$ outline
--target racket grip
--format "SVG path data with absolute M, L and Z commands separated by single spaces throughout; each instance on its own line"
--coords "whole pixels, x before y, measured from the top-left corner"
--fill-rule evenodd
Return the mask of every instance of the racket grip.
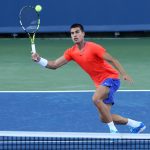
M 32 53 L 36 53 L 36 51 L 35 44 L 31 44 L 32 52 Z

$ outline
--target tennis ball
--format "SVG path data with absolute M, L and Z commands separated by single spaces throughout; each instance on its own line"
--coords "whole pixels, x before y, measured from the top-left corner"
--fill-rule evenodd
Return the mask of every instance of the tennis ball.
M 42 10 L 42 6 L 40 5 L 36 5 L 35 8 L 36 11 L 39 12 Z

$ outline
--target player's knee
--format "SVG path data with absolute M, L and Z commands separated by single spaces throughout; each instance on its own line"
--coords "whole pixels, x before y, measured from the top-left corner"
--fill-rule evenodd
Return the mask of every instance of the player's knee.
M 92 98 L 94 104 L 97 105 L 101 100 L 101 98 L 94 96 Z

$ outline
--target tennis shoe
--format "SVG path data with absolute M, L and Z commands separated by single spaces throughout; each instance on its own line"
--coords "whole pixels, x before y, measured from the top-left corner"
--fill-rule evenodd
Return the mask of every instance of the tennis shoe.
M 139 126 L 134 128 L 132 127 L 130 127 L 130 132 L 133 133 L 139 133 L 143 132 L 146 128 L 146 126 L 141 122 Z

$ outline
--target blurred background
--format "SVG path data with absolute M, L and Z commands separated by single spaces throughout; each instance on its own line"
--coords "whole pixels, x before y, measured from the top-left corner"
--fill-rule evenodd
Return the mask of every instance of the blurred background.
M 0 90 L 3 91 L 39 91 L 60 90 L 90 90 L 95 88 L 89 77 L 73 62 L 72 62 L 64 67 L 55 71 L 51 70 L 42 69 L 36 64 L 32 62 L 30 54 L 31 49 L 30 45 L 30 41 L 22 29 L 19 23 L 19 12 L 22 7 L 26 5 L 34 6 L 40 4 L 43 8 L 40 14 L 41 23 L 40 28 L 36 36 L 36 49 L 41 56 L 48 59 L 54 59 L 62 55 L 65 50 L 73 44 L 70 38 L 69 28 L 72 23 L 80 23 L 84 25 L 86 33 L 86 39 L 100 44 L 106 48 L 108 52 L 118 59 L 123 65 L 127 71 L 133 78 L 135 82 L 134 85 L 130 86 L 123 82 L 121 88 L 122 89 L 149 89 L 150 80 L 148 80 L 149 76 L 149 72 L 150 60 L 149 62 L 150 50 L 149 40 L 150 32 L 150 16 L 149 9 L 150 1 L 148 0 L 139 1 L 135 0 L 117 0 L 113 1 L 105 0 L 81 0 L 83 1 L 78 0 L 74 1 L 70 0 L 24 0 L 2 0 L 1 3 L 0 16 L 1 20 L 0 25 L 0 58 L 1 62 L 0 73 L 1 71 L 0 80 Z
M 150 27 L 150 19 L 149 8 L 150 2 L 147 0 L 140 1 L 132 0 L 133 1 L 128 0 L 124 1 L 125 0 L 117 0 L 113 1 L 105 0 L 95 0 L 91 1 L 89 0 L 83 1 L 78 0 L 74 1 L 70 0 L 62 0 L 64 1 L 56 0 L 43 0 L 45 1 L 39 0 L 20 0 L 22 1 L 17 0 L 13 1 L 9 0 L 1 0 L 1 11 L 0 16 L 1 14 L 0 32 L 3 33 L 19 34 L 23 32 L 19 25 L 18 18 L 18 14 L 20 10 L 23 6 L 28 5 L 34 6 L 40 4 L 43 8 L 41 14 L 41 26 L 39 32 L 44 33 L 49 33 L 60 32 L 64 33 L 69 32 L 70 25 L 76 22 L 79 22 L 84 25 L 87 32 L 104 33 L 111 33 L 116 36 L 122 35 L 126 32 L 144 32 L 149 31 Z

